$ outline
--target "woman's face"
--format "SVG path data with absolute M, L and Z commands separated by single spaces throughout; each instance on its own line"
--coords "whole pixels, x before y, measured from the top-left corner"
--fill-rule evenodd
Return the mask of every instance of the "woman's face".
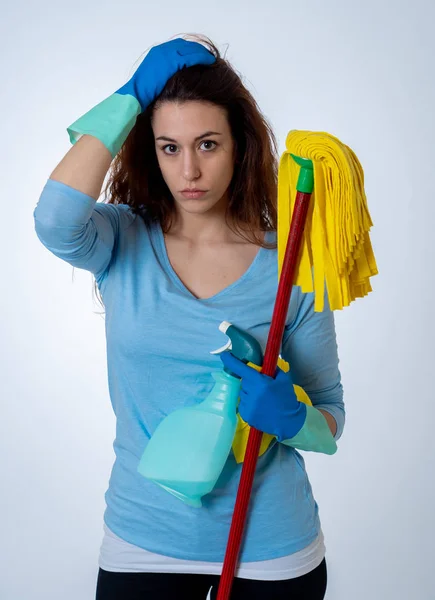
M 191 214 L 203 214 L 211 210 L 224 213 L 228 202 L 227 189 L 233 176 L 235 147 L 225 109 L 210 103 L 195 101 L 181 103 L 165 102 L 154 111 L 152 122 L 156 152 L 162 175 L 175 201 L 177 209 Z M 182 192 L 191 189 L 204 189 L 205 193 L 196 198 L 185 197 Z

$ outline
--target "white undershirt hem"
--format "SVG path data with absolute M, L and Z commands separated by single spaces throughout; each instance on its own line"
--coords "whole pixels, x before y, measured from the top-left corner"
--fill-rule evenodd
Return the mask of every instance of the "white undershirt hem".
M 203 561 L 182 560 L 150 552 L 124 541 L 112 532 L 104 522 L 104 535 L 100 550 L 99 565 L 103 570 L 117 572 L 144 572 L 205 574 L 220 575 L 222 571 L 222 563 Z M 238 567 L 235 576 L 239 578 L 261 580 L 285 580 L 305 575 L 321 564 L 326 552 L 322 530 L 319 536 L 305 548 L 293 554 L 275 559 L 262 561 L 241 563 Z

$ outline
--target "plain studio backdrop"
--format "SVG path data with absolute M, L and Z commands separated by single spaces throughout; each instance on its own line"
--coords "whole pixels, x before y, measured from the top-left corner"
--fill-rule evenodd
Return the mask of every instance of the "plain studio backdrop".
M 148 48 L 181 33 L 202 33 L 209 36 L 238 70 L 274 129 L 282 153 L 287 132 L 293 128 L 331 132 L 355 151 L 364 169 L 369 208 L 375 225 L 370 233 L 380 273 L 372 279 L 373 292 L 335 315 L 348 423 L 334 457 L 304 453 L 325 533 L 329 571 L 328 600 L 433 600 L 435 469 L 433 438 L 435 417 L 433 380 L 434 364 L 434 243 L 435 203 L 432 180 L 434 173 L 434 6 L 431 1 L 283 1 L 253 2 L 239 0 L 138 2 L 20 0 L 2 5 L 0 28 L 2 93 L 0 98 L 2 194 L 1 273 L 1 407 L 0 429 L 1 492 L 0 600 L 93 600 L 103 528 L 104 497 L 113 461 L 115 422 L 108 393 L 103 315 L 92 294 L 92 275 L 56 258 L 40 243 L 34 231 L 33 212 L 47 178 L 70 147 L 66 126 L 128 81 Z

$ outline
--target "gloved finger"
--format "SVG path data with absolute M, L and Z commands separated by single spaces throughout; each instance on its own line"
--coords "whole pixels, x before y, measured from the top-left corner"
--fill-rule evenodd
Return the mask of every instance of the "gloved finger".
M 176 51 L 178 55 L 183 56 L 187 56 L 192 55 L 192 62 L 191 66 L 193 66 L 199 62 L 203 64 L 212 64 L 216 61 L 216 57 L 203 45 L 197 42 L 185 40 L 182 38 L 178 38 L 173 40 Z
M 259 372 L 252 368 L 247 365 L 237 358 L 229 351 L 225 351 L 219 355 L 225 367 L 229 369 L 233 373 L 239 377 L 247 380 L 261 376 Z
M 279 381 L 283 381 L 286 380 L 290 382 L 292 382 L 292 378 L 290 372 L 288 371 L 286 372 L 278 367 L 277 367 L 275 375 L 275 379 Z

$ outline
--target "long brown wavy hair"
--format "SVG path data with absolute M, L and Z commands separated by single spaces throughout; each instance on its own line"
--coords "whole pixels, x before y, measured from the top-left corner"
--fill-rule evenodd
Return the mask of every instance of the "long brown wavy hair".
M 228 190 L 229 196 L 227 215 L 236 226 L 239 234 L 249 241 L 263 247 L 275 248 L 276 244 L 266 243 L 257 231 L 275 231 L 277 226 L 277 186 L 278 158 L 276 138 L 267 120 L 262 114 L 254 98 L 242 82 L 241 78 L 227 60 L 223 58 L 214 43 L 204 35 L 190 35 L 189 39 L 203 43 L 217 59 L 212 65 L 198 65 L 180 70 L 170 78 L 160 95 L 137 119 L 135 125 L 111 165 L 106 185 L 103 191 L 106 203 L 129 205 L 133 213 L 139 215 L 146 223 L 158 222 L 165 233 L 170 229 L 175 211 L 174 200 L 161 174 L 156 154 L 152 124 L 153 113 L 163 102 L 174 102 L 203 101 L 217 105 L 225 109 L 235 144 L 236 154 L 233 176 Z M 99 293 L 95 282 L 95 292 Z

